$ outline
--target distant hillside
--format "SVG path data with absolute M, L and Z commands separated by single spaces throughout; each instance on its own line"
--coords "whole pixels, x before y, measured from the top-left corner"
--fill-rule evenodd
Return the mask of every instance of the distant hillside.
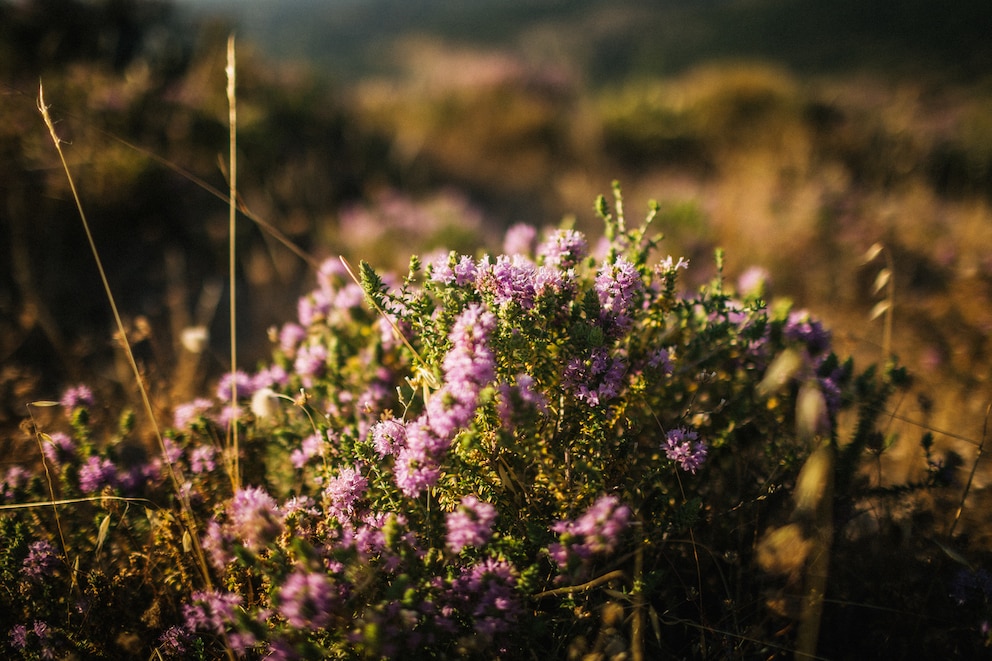
M 387 72 L 393 63 L 389 44 L 413 35 L 434 36 L 451 41 L 524 50 L 531 56 L 559 59 L 582 67 L 590 82 L 601 83 L 629 75 L 673 74 L 703 59 L 738 57 L 776 60 L 800 73 L 840 73 L 864 69 L 897 77 L 931 75 L 942 79 L 975 80 L 992 69 L 992 4 L 986 0 L 958 0 L 952 4 L 922 0 L 736 0 L 477 0 L 461 3 L 439 0 L 286 0 L 277 3 L 264 0 L 188 0 L 205 11 L 222 11 L 236 18 L 244 35 L 277 59 L 305 59 L 326 69 L 332 78 L 348 80 L 373 72 Z

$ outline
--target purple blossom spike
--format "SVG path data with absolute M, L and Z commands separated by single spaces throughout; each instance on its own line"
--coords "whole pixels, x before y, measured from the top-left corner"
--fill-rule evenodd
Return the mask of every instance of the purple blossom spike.
M 228 513 L 230 529 L 235 538 L 241 540 L 245 547 L 256 552 L 275 539 L 283 529 L 282 515 L 275 500 L 261 488 L 249 487 L 236 492 L 229 506 Z
M 463 498 L 460 505 L 455 511 L 448 513 L 446 520 L 447 532 L 446 543 L 451 553 L 458 553 L 467 546 L 481 547 L 487 542 L 492 533 L 492 525 L 497 515 L 497 509 L 491 504 L 481 501 L 476 496 L 468 496 Z
M 57 564 L 56 550 L 50 543 L 44 540 L 34 541 L 30 546 L 28 554 L 24 560 L 22 566 L 22 575 L 33 581 L 39 581 L 46 577 L 51 575 Z
M 668 458 L 679 465 L 684 471 L 695 474 L 705 460 L 708 450 L 705 444 L 698 440 L 698 434 L 693 431 L 677 428 L 668 432 L 663 446 Z
M 300 629 L 319 629 L 327 626 L 331 622 L 332 606 L 335 596 L 335 588 L 330 578 L 325 573 L 297 570 L 290 575 L 279 590 L 279 612 L 291 626 Z
M 108 459 L 102 459 L 96 456 L 92 456 L 80 467 L 78 476 L 80 489 L 83 493 L 90 494 L 97 492 L 106 486 L 116 486 L 117 472 L 115 465 Z
M 543 260 L 543 264 L 556 269 L 567 270 L 574 267 L 588 255 L 589 247 L 584 235 L 580 232 L 568 229 L 569 230 L 559 230 L 550 236 L 538 247 L 537 252 L 538 257 Z
M 95 400 L 92 390 L 86 385 L 81 384 L 69 388 L 64 392 L 60 401 L 61 405 L 66 411 L 70 411 L 78 407 L 89 407 L 93 405 Z
M 399 419 L 391 418 L 379 422 L 374 425 L 371 430 L 371 435 L 374 448 L 382 459 L 397 452 L 406 445 L 406 427 Z
M 613 338 L 623 334 L 631 327 L 633 320 L 631 316 L 639 299 L 644 293 L 644 283 L 635 266 L 627 258 L 620 257 L 612 264 L 603 264 L 595 281 L 595 287 L 601 307 L 601 321 L 604 327 Z

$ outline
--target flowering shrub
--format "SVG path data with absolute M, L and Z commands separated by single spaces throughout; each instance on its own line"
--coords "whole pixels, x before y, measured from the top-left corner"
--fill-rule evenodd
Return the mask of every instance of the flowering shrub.
M 852 397 L 881 404 L 898 384 L 898 369 L 859 376 L 831 352 L 830 336 L 816 320 L 783 304 L 771 310 L 756 296 L 736 298 L 722 280 L 720 255 L 714 281 L 696 293 L 681 291 L 678 278 L 687 261 L 659 255 L 648 226 L 627 229 L 618 198 L 615 210 L 599 200 L 607 238 L 595 244 L 576 230 L 512 230 L 513 254 L 479 257 L 452 252 L 425 263 L 414 257 L 404 278 L 381 275 L 363 263 L 356 283 L 342 261 L 324 263 L 315 289 L 299 301 L 297 318 L 274 331 L 272 362 L 222 379 L 215 396 L 177 405 L 159 454 L 144 449 L 143 429 L 127 411 L 115 426 L 83 386 L 64 395 L 65 431 L 37 430 L 43 470 L 35 475 L 16 465 L 3 477 L 2 492 L 8 504 L 55 500 L 55 504 L 13 508 L 0 520 L 6 654 L 20 657 L 155 658 L 522 658 L 539 649 L 548 659 L 587 654 L 743 656 L 796 645 L 762 597 L 775 580 L 755 567 L 755 538 L 768 523 L 789 515 L 785 501 L 806 459 L 821 447 L 833 448 L 836 490 L 848 497 L 878 408 L 861 407 L 854 437 L 840 446 L 838 417 Z M 821 493 L 811 507 L 830 509 L 832 500 Z M 240 444 L 227 442 L 229 425 L 238 425 Z

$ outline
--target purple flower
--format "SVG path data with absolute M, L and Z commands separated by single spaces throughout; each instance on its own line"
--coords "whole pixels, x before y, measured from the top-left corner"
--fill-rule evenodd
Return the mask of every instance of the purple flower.
M 198 591 L 191 594 L 191 603 L 183 606 L 183 615 L 186 628 L 192 631 L 203 631 L 222 635 L 235 621 L 235 608 L 241 605 L 241 598 L 234 593 L 215 591 Z
M 435 485 L 440 476 L 440 469 L 436 458 L 425 451 L 423 447 L 407 447 L 400 449 L 395 461 L 394 476 L 397 487 L 407 496 L 413 498 L 418 496 L 426 489 Z
M 523 223 L 517 223 L 510 227 L 507 231 L 504 237 L 503 252 L 509 255 L 530 255 L 532 250 L 537 233 L 536 227 Z
M 211 445 L 200 445 L 191 449 L 189 453 L 189 458 L 190 470 L 195 474 L 200 474 L 212 471 L 216 468 L 216 464 L 215 460 L 216 454 L 216 449 Z
M 537 389 L 535 380 L 529 374 L 519 374 L 516 378 L 516 384 L 512 385 L 507 383 L 501 384 L 499 389 L 500 397 L 498 404 L 498 411 L 503 428 L 512 429 L 515 423 L 514 418 L 521 413 L 532 411 L 543 413 L 547 411 L 548 401 L 545 394 Z
M 338 475 L 329 480 L 324 492 L 330 502 L 328 513 L 342 521 L 347 520 L 354 512 L 355 504 L 365 493 L 368 487 L 368 481 L 357 468 L 346 467 L 341 469 Z
M 331 609 L 335 596 L 335 587 L 330 578 L 324 573 L 296 570 L 288 577 L 279 590 L 279 612 L 291 626 L 300 629 L 317 629 L 325 627 L 331 622 Z
M 179 626 L 169 626 L 158 638 L 158 649 L 166 658 L 173 657 L 181 658 L 186 656 L 189 651 L 189 646 L 191 642 L 191 634 L 185 627 Z
M 268 388 L 272 389 L 286 386 L 289 382 L 289 376 L 286 371 L 281 365 L 274 364 L 259 370 L 252 379 L 252 391 L 254 393 L 261 389 Z
M 568 270 L 576 265 L 588 255 L 588 244 L 583 234 L 574 230 L 559 230 L 550 236 L 538 247 L 537 252 L 538 257 L 543 260 L 544 265 L 563 270 Z
M 53 432 L 47 436 L 47 442 L 42 444 L 42 449 L 47 460 L 56 466 L 61 464 L 75 455 L 75 443 L 68 435 L 62 432 Z
M 462 255 L 454 268 L 455 276 L 455 283 L 460 286 L 470 284 L 475 282 L 477 275 L 477 270 L 475 262 L 468 255 Z
M 211 400 L 204 398 L 199 398 L 189 402 L 182 404 L 176 406 L 174 413 L 174 425 L 177 430 L 188 430 L 192 424 L 210 410 L 213 404 Z
M 16 649 L 24 649 L 27 644 L 27 630 L 26 626 L 22 624 L 18 624 L 11 628 L 9 632 L 9 637 L 12 646 Z
M 627 331 L 633 325 L 631 315 L 645 289 L 643 280 L 633 263 L 621 256 L 612 264 L 603 264 L 595 280 L 595 289 L 599 299 L 601 311 L 601 318 L 604 328 L 611 337 L 617 337 Z
M 298 346 L 303 342 L 307 335 L 306 329 L 300 325 L 292 322 L 283 325 L 278 335 L 279 348 L 290 358 L 294 357 Z
M 807 311 L 795 311 L 790 313 L 783 329 L 783 334 L 788 340 L 805 345 L 811 357 L 818 357 L 829 351 L 831 340 L 831 333 L 817 320 L 812 318 Z
M 91 389 L 85 385 L 77 385 L 69 388 L 64 392 L 60 401 L 62 407 L 68 411 L 78 407 L 89 407 L 93 405 L 94 401 L 94 397 Z
M 446 521 L 447 532 L 446 543 L 451 552 L 457 554 L 467 546 L 481 547 L 488 541 L 492 531 L 492 526 L 498 513 L 494 506 L 470 495 L 462 499 L 460 506 L 454 511 L 447 514 Z
M 283 521 L 275 500 L 261 488 L 250 487 L 237 491 L 229 505 L 228 518 L 230 531 L 236 539 L 240 539 L 245 547 L 256 552 L 274 540 L 283 530 Z
M 320 344 L 310 344 L 301 346 L 298 350 L 296 358 L 294 362 L 294 369 L 299 375 L 303 377 L 303 383 L 309 387 L 312 382 L 312 377 L 317 377 L 323 374 L 328 356 L 326 347 Z
M 699 440 L 696 432 L 677 428 L 668 432 L 663 446 L 668 458 L 679 465 L 684 471 L 695 474 L 706 458 L 708 450 L 705 444 Z
M 328 291 L 323 289 L 316 289 L 308 295 L 302 297 L 298 300 L 297 313 L 299 323 L 304 327 L 308 327 L 316 322 L 324 320 L 331 308 L 332 302 Z
M 454 252 L 438 254 L 427 262 L 431 281 L 442 284 L 452 284 L 455 280 L 455 273 L 452 267 L 452 263 L 454 259 Z
M 22 467 L 17 465 L 9 467 L 0 483 L 0 491 L 6 501 L 14 498 L 15 492 L 25 486 L 28 482 L 32 475 L 29 471 Z
M 584 513 L 576 521 L 562 520 L 552 526 L 552 530 L 560 534 L 560 541 L 549 546 L 549 553 L 554 561 L 564 568 L 576 560 L 580 561 L 588 559 L 594 554 L 611 554 L 618 547 L 621 536 L 628 526 L 631 513 L 630 507 L 621 504 L 617 497 L 605 495 L 601 497 Z
M 208 522 L 202 538 L 202 545 L 211 563 L 217 570 L 222 571 L 234 560 L 234 556 L 230 549 L 234 542 L 233 535 L 215 519 Z
M 623 382 L 627 369 L 626 361 L 620 356 L 610 356 L 605 346 L 593 349 L 588 359 L 573 358 L 567 363 L 562 379 L 563 383 L 577 399 L 591 406 L 595 407 L 618 396 L 622 390 Z
M 672 356 L 670 351 L 666 349 L 657 349 L 649 354 L 647 363 L 650 368 L 659 368 L 667 375 L 671 375 L 674 370 L 672 362 Z
M 253 379 L 246 373 L 239 370 L 232 375 L 230 372 L 225 373 L 219 380 L 215 393 L 218 400 L 223 401 L 229 401 L 231 398 L 232 382 L 233 379 L 236 400 L 240 400 L 250 398 L 255 389 Z
M 464 568 L 452 586 L 452 596 L 455 601 L 454 605 L 472 617 L 474 632 L 492 644 L 496 636 L 515 630 L 522 610 L 516 590 L 517 577 L 514 568 L 505 561 L 488 558 L 475 565 Z
M 536 267 L 533 262 L 519 255 L 511 256 L 499 255 L 495 264 L 491 264 L 487 257 L 480 261 L 476 275 L 476 285 L 479 290 L 493 295 L 496 305 L 501 306 L 514 302 L 526 311 L 533 307 L 535 298 L 535 281 Z
M 759 266 L 751 266 L 740 275 L 737 282 L 737 288 L 741 295 L 745 297 L 752 297 L 763 296 L 768 283 L 770 279 L 770 275 L 767 269 Z
M 401 421 L 394 418 L 390 418 L 378 422 L 372 426 L 371 432 L 374 448 L 382 459 L 399 451 L 399 449 L 405 446 L 406 440 L 406 427 Z
M 314 433 L 304 438 L 301 443 L 301 447 L 293 450 L 290 456 L 291 462 L 295 468 L 300 469 L 311 459 L 319 456 L 323 456 L 325 443 L 324 437 L 319 433 Z
M 40 540 L 32 543 L 29 547 L 29 552 L 22 564 L 22 575 L 33 581 L 37 581 L 52 574 L 57 563 L 56 551 L 50 543 L 44 540 Z
M 116 467 L 110 460 L 92 456 L 80 467 L 78 477 L 80 490 L 84 493 L 91 494 L 100 490 L 106 486 L 115 486 L 117 475 Z

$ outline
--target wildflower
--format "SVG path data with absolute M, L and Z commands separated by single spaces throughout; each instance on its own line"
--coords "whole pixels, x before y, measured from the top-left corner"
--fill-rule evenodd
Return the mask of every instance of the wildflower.
M 245 372 L 238 370 L 233 375 L 229 372 L 225 373 L 219 380 L 216 390 L 216 396 L 219 401 L 230 401 L 232 392 L 232 380 L 234 383 L 235 396 L 238 400 L 249 398 L 254 391 L 253 379 Z
M 663 373 L 670 376 L 674 370 L 672 362 L 672 355 L 670 351 L 666 349 L 658 349 L 651 352 L 648 358 L 647 365 L 651 368 L 660 368 Z
M 32 543 L 29 547 L 28 554 L 22 564 L 22 575 L 33 581 L 38 581 L 43 578 L 52 574 L 57 563 L 56 551 L 50 543 L 44 540 L 40 540 Z
M 454 511 L 447 514 L 446 521 L 447 532 L 446 543 L 452 553 L 458 553 L 467 546 L 479 547 L 484 545 L 488 540 L 492 532 L 492 525 L 497 515 L 497 509 L 489 503 L 481 501 L 476 496 L 468 496 L 463 498 L 459 507 Z
M 117 475 L 116 467 L 110 460 L 91 455 L 80 468 L 78 476 L 80 489 L 83 493 L 90 494 L 97 492 L 106 486 L 115 486 Z
M 511 256 L 499 255 L 494 265 L 485 258 L 481 261 L 476 274 L 476 285 L 480 291 L 492 294 L 496 305 L 501 306 L 514 302 L 525 310 L 533 308 L 535 296 L 535 274 L 536 268 L 533 262 L 519 255 Z
M 695 474 L 706 458 L 708 450 L 705 444 L 699 440 L 696 432 L 678 428 L 668 432 L 663 446 L 668 458 L 679 465 L 684 471 Z
M 440 469 L 437 459 L 427 451 L 423 445 L 404 446 L 397 454 L 394 471 L 395 484 L 406 495 L 412 498 L 418 496 L 426 489 L 435 485 L 440 476 Z
M 259 420 L 266 420 L 275 417 L 279 411 L 280 398 L 276 392 L 269 387 L 262 387 L 255 391 L 252 396 L 250 407 L 252 414 Z
M 662 274 L 673 275 L 679 270 L 688 269 L 690 260 L 680 257 L 676 260 L 671 256 L 669 255 L 658 264 L 657 270 Z
M 190 632 L 183 626 L 174 625 L 168 628 L 159 635 L 158 642 L 158 650 L 162 655 L 166 657 L 184 658 L 190 650 L 191 636 Z
M 174 413 L 174 427 L 179 430 L 188 430 L 194 422 L 205 414 L 214 405 L 211 400 L 204 398 L 197 398 L 192 401 L 176 406 Z
M 27 627 L 21 623 L 13 627 L 9 632 L 9 637 L 12 646 L 16 649 L 24 649 L 27 644 Z
M 442 253 L 435 256 L 427 261 L 427 265 L 429 276 L 431 281 L 436 283 L 448 285 L 455 281 L 455 275 L 452 263 L 454 256 L 454 252 L 449 253 Z
M 215 519 L 208 522 L 202 538 L 202 546 L 214 568 L 222 571 L 234 560 L 234 556 L 230 549 L 234 543 L 233 535 Z
M 194 592 L 191 596 L 191 603 L 183 606 L 183 615 L 186 628 L 192 631 L 203 631 L 222 635 L 235 621 L 235 608 L 241 606 L 241 599 L 237 594 L 213 590 Z
M 463 286 L 475 282 L 477 275 L 477 270 L 475 262 L 468 255 L 462 255 L 459 259 L 454 268 L 456 286 Z
M 612 264 L 603 264 L 595 280 L 595 289 L 599 299 L 601 311 L 601 321 L 608 334 L 612 337 L 617 337 L 630 329 L 633 321 L 631 314 L 639 297 L 644 293 L 644 283 L 635 266 L 627 258 L 620 257 Z
M 513 255 L 517 254 L 524 255 L 529 255 L 532 251 L 537 232 L 534 226 L 524 223 L 517 223 L 510 227 L 507 231 L 504 237 L 503 250 L 504 254 Z
M 313 381 L 313 377 L 318 377 L 323 374 L 328 356 L 326 347 L 320 344 L 307 344 L 299 348 L 294 364 L 294 370 L 303 378 L 303 382 L 306 387 L 310 387 Z
M 73 440 L 66 434 L 62 432 L 52 432 L 41 446 L 46 459 L 52 464 L 56 466 L 60 465 L 68 459 L 75 455 L 76 448 Z
M 390 419 L 382 420 L 373 425 L 371 429 L 371 435 L 374 448 L 382 459 L 397 452 L 406 444 L 406 427 L 401 421 L 391 417 Z
M 189 458 L 190 470 L 195 474 L 200 474 L 209 472 L 215 470 L 216 466 L 215 458 L 216 456 L 216 448 L 211 445 L 200 445 L 191 449 L 189 453 Z
M 587 256 L 589 248 L 584 235 L 577 231 L 569 229 L 565 230 L 559 230 L 546 239 L 537 249 L 538 258 L 542 260 L 544 265 L 557 269 L 566 270 L 573 268 Z
M 289 322 L 282 326 L 278 334 L 279 349 L 287 356 L 291 358 L 295 356 L 297 348 L 305 339 L 307 335 L 306 329 L 297 323 Z
M 283 522 L 275 500 L 261 488 L 249 487 L 236 492 L 229 506 L 228 513 L 230 529 L 235 538 L 240 539 L 245 547 L 256 552 L 275 539 L 283 528 Z
M 279 602 L 278 611 L 290 625 L 298 629 L 316 629 L 326 627 L 331 621 L 331 608 L 335 595 L 334 585 L 328 576 L 324 573 L 296 570 L 288 577 L 279 590 Z
M 78 407 L 89 407 L 93 405 L 95 400 L 91 389 L 85 385 L 81 384 L 66 389 L 61 398 L 60 402 L 63 408 L 68 411 Z
M 517 625 L 522 609 L 516 590 L 517 577 L 514 567 L 505 561 L 488 558 L 472 566 L 464 568 L 452 586 L 453 597 L 460 602 L 461 609 L 472 616 L 474 632 L 491 643 L 496 636 L 513 630 Z
M 740 275 L 737 282 L 737 288 L 741 296 L 746 297 L 759 297 L 764 295 L 770 278 L 768 270 L 759 266 L 751 266 Z
M 324 491 L 330 502 L 328 513 L 343 521 L 347 519 L 354 511 L 355 504 L 364 494 L 368 486 L 368 481 L 357 468 L 345 467 L 340 470 L 339 474 L 331 479 Z
M 626 361 L 620 356 L 611 356 L 605 347 L 598 347 L 592 350 L 590 357 L 586 360 L 577 357 L 573 358 L 567 363 L 562 379 L 563 384 L 571 391 L 576 398 L 590 406 L 596 407 L 618 396 L 622 392 L 623 381 L 627 368 Z
M 297 305 L 297 314 L 299 323 L 304 327 L 308 327 L 317 322 L 325 319 L 331 308 L 332 302 L 327 290 L 317 289 L 307 295 L 300 298 Z
M 290 456 L 291 462 L 296 469 L 302 469 L 305 464 L 311 459 L 315 457 L 322 456 L 324 451 L 324 437 L 318 433 L 314 433 L 304 438 L 301 443 L 301 447 L 293 450 Z
M 811 357 L 820 357 L 829 350 L 831 339 L 831 333 L 817 320 L 812 318 L 807 311 L 793 311 L 789 315 L 783 329 L 783 335 L 791 341 L 805 345 Z
M 186 351 L 192 354 L 200 354 L 207 348 L 209 341 L 209 330 L 206 326 L 200 325 L 184 327 L 180 333 L 180 344 Z
M 265 388 L 272 389 L 270 388 L 285 387 L 289 382 L 289 376 L 284 367 L 278 364 L 272 364 L 258 371 L 252 379 L 252 389 L 254 394 L 259 390 Z
M 32 474 L 24 468 L 16 465 L 10 467 L 6 472 L 0 482 L 0 492 L 5 500 L 10 500 L 14 498 L 17 490 L 23 488 L 28 482 Z
M 501 422 L 504 427 L 508 429 L 513 427 L 515 414 L 519 411 L 525 411 L 529 410 L 543 413 L 547 411 L 548 401 L 545 394 L 536 389 L 536 382 L 529 374 L 519 374 L 516 378 L 516 384 L 512 385 L 505 383 L 500 385 L 500 396 L 498 407 Z

